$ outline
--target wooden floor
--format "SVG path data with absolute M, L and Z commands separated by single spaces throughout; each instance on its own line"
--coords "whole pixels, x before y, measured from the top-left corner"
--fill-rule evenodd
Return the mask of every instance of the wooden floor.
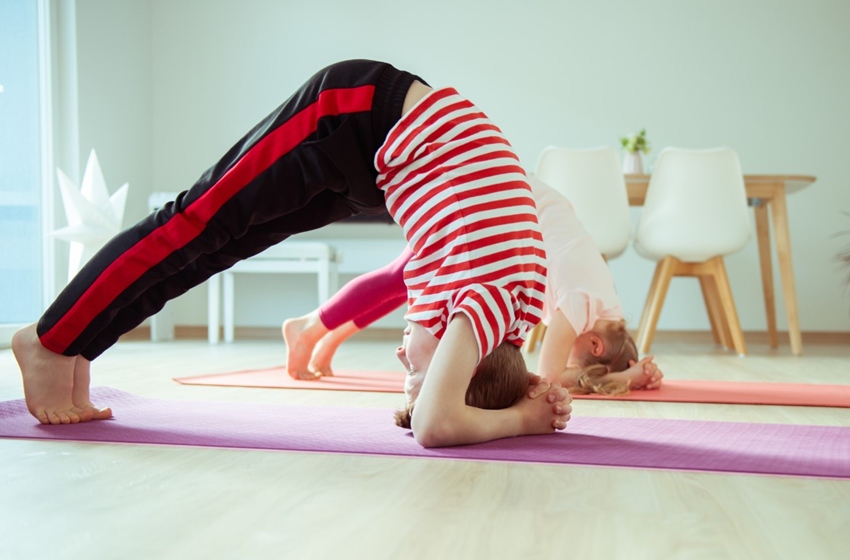
M 44 558 L 147 559 L 244 558 L 257 559 L 362 558 L 366 559 L 443 558 L 598 558 L 605 559 L 742 558 L 850 559 L 850 481 L 611 468 L 492 463 L 278 452 L 9 440 L 0 440 L 0 559 Z M 154 397 L 386 407 L 400 406 L 401 395 L 293 390 L 274 390 L 181 386 L 170 377 L 280 365 L 284 359 L 283 344 L 272 341 L 243 341 L 212 347 L 201 341 L 157 342 L 120 342 L 94 363 L 93 383 Z M 787 346 L 774 351 L 748 340 L 750 355 L 742 359 L 716 349 L 707 341 L 659 341 L 652 350 L 669 379 L 796 381 L 850 384 L 850 345 L 807 343 L 802 357 L 792 357 Z M 578 401 L 575 415 L 645 417 L 850 426 L 850 410 L 796 407 Z M 362 337 L 347 343 L 338 354 L 336 367 L 394 369 L 397 339 Z M 0 399 L 22 398 L 20 377 L 9 349 L 0 351 Z

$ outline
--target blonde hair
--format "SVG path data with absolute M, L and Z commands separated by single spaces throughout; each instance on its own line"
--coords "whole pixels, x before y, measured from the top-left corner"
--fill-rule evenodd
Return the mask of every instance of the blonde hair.
M 633 360 L 638 361 L 638 354 L 635 342 L 627 330 L 624 320 L 610 326 L 603 331 L 593 331 L 604 340 L 605 353 L 599 357 L 588 354 L 583 362 L 581 371 L 576 382 L 576 386 L 569 391 L 575 394 L 583 394 L 596 393 L 608 395 L 620 395 L 629 393 L 629 380 L 607 381 L 602 381 L 603 377 L 609 373 L 623 371 L 629 368 L 629 362 Z
M 527 393 L 529 386 L 529 373 L 519 347 L 509 342 L 503 342 L 479 363 L 466 391 L 465 401 L 468 406 L 486 409 L 502 409 L 511 407 Z M 408 405 L 406 408 L 395 412 L 395 421 L 398 426 L 409 429 L 414 405 Z

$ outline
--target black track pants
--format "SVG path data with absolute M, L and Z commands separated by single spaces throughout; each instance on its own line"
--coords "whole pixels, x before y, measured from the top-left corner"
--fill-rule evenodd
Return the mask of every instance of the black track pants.
M 312 230 L 359 213 L 385 212 L 384 194 L 375 186 L 374 156 L 402 112 L 404 97 L 416 77 L 382 62 L 355 60 L 334 64 L 318 72 L 290 98 L 240 140 L 232 149 L 188 190 L 156 212 L 112 239 L 90 260 L 44 313 L 37 326 L 42 345 L 54 352 L 94 359 L 130 330 L 161 309 L 167 301 L 182 294 L 216 274 L 296 233 Z

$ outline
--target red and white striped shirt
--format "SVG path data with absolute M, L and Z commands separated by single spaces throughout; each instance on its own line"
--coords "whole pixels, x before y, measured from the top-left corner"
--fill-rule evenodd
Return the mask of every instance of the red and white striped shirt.
M 530 185 L 511 146 L 487 116 L 450 87 L 430 92 L 396 123 L 376 155 L 377 184 L 385 193 L 388 211 L 401 226 L 414 254 L 404 271 L 409 308 L 405 318 L 418 323 L 440 339 L 452 315 L 463 312 L 473 323 L 481 360 L 505 339 L 519 346 L 530 329 L 541 320 L 546 273 L 545 254 Z

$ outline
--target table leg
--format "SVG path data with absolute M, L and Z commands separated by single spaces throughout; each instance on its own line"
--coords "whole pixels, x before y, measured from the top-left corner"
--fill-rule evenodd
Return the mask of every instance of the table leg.
M 802 343 L 798 312 L 795 283 L 793 269 L 789 226 L 788 219 L 784 184 L 777 186 L 776 194 L 770 202 L 770 206 L 776 240 L 777 256 L 785 301 L 791 349 L 794 355 L 800 355 L 802 351 Z
M 772 267 L 770 233 L 770 227 L 767 207 L 764 201 L 759 200 L 754 205 L 758 247 L 766 315 L 769 344 L 771 348 L 778 348 L 778 343 L 776 319 L 774 285 L 772 273 Z

